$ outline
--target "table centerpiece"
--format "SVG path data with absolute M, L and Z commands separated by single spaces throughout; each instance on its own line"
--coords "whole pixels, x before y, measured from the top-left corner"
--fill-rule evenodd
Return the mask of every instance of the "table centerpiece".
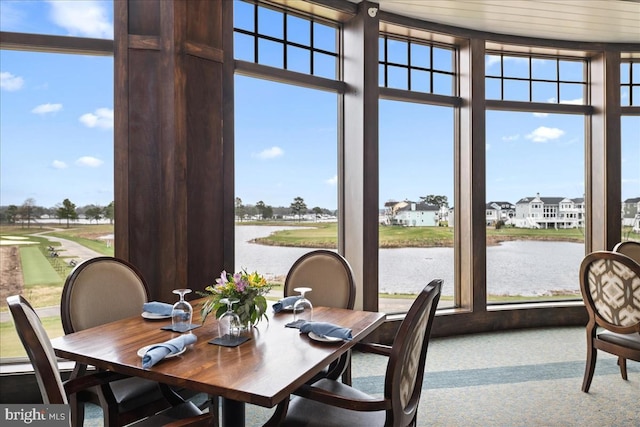
M 227 311 L 227 304 L 220 300 L 227 299 L 234 299 L 239 301 L 233 306 L 233 311 L 239 316 L 241 324 L 248 328 L 255 325 L 263 318 L 268 321 L 267 311 L 267 301 L 264 295 L 270 291 L 273 286 L 263 276 L 256 272 L 249 273 L 244 269 L 233 274 L 223 271 L 214 285 L 207 286 L 204 292 L 197 292 L 206 298 L 201 309 L 202 324 L 211 312 L 215 313 L 217 319 Z

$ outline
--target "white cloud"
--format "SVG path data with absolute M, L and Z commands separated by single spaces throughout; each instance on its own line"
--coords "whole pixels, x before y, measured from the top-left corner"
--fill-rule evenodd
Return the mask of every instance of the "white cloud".
M 584 105 L 583 98 L 579 98 L 572 100 L 568 100 L 562 101 L 559 103 L 563 104 L 582 105 Z
M 93 113 L 87 113 L 82 115 L 79 119 L 79 121 L 89 128 L 97 127 L 103 129 L 112 129 L 114 125 L 113 123 L 114 115 L 113 109 L 105 108 L 99 108 Z
M 79 166 L 92 167 L 98 167 L 102 165 L 103 161 L 94 157 L 88 156 L 84 156 L 82 157 L 81 157 L 76 160 L 75 164 Z
M 54 23 L 67 30 L 70 36 L 75 36 L 113 39 L 113 24 L 108 15 L 106 6 L 104 3 L 92 0 L 82 1 L 78 1 L 48 0 L 51 7 L 51 17 Z
M 556 139 L 560 137 L 566 133 L 562 130 L 557 128 L 550 128 L 542 126 L 533 131 L 533 132 L 527 135 L 526 138 L 531 140 L 534 142 L 547 142 L 550 140 Z
M 15 76 L 9 72 L 0 72 L 0 89 L 11 91 L 16 91 L 22 88 L 24 81 L 23 77 Z
M 63 108 L 62 104 L 56 104 L 46 103 L 48 104 L 43 104 L 39 105 L 30 111 L 33 113 L 36 114 L 42 114 L 55 113 L 59 111 Z
M 503 136 L 502 139 L 504 141 L 514 141 L 519 139 L 519 134 L 517 134 L 513 135 Z
M 330 178 L 325 181 L 326 183 L 333 186 L 337 185 L 338 180 L 338 176 L 336 175 L 334 175 L 334 176 Z
M 284 155 L 284 151 L 279 147 L 275 146 L 264 150 L 259 153 L 258 153 L 253 156 L 263 159 L 270 159 L 280 157 Z
M 543 118 L 548 116 L 548 113 L 533 113 L 533 116 L 536 117 Z
M 65 162 L 57 160 L 54 160 L 52 163 L 52 167 L 56 169 L 64 169 L 68 167 L 68 166 Z

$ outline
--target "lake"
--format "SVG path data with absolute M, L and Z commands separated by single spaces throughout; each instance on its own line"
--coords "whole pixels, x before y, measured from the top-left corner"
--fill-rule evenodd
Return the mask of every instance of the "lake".
M 511 241 L 487 248 L 487 270 L 488 294 L 497 295 L 518 295 L 533 296 L 548 295 L 554 292 L 577 292 L 579 288 L 578 272 L 580 264 L 585 255 L 583 243 L 537 241 Z M 389 293 L 417 293 L 433 278 L 444 278 L 443 295 L 453 295 L 453 248 L 397 248 L 379 250 L 379 271 L 380 292 Z M 271 279 L 276 278 L 283 280 L 294 261 L 312 249 L 258 245 L 248 242 L 257 237 L 265 237 L 278 230 L 293 229 L 297 227 L 267 226 L 235 226 L 236 252 L 236 271 L 245 268 L 250 271 L 258 271 Z

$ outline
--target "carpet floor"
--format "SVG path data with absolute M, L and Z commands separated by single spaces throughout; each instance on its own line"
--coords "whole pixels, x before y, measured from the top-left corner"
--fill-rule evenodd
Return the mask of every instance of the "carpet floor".
M 599 351 L 595 373 L 589 393 L 582 393 L 581 388 L 586 356 L 585 332 L 583 327 L 552 328 L 509 331 L 432 339 L 430 344 L 418 418 L 418 426 L 499 426 L 503 427 L 560 426 L 564 427 L 601 426 L 632 427 L 640 426 L 640 363 L 627 361 L 628 381 L 622 380 L 614 357 Z M 354 353 L 352 363 L 353 386 L 378 397 L 383 391 L 386 358 L 370 354 Z M 269 417 L 273 410 L 247 404 L 246 426 L 261 426 Z M 89 404 L 84 426 L 102 427 L 102 414 L 100 408 Z M 192 399 L 197 403 L 202 403 L 206 397 L 199 394 Z

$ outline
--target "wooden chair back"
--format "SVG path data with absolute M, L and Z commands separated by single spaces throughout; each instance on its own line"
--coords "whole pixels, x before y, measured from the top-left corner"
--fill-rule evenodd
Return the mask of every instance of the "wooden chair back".
M 394 340 L 388 362 L 385 380 L 385 398 L 391 401 L 392 409 L 387 412 L 386 425 L 401 426 L 411 425 L 415 420 L 423 382 L 428 344 L 443 281 L 439 279 L 434 279 L 420 293 L 410 308 L 401 324 Z
M 626 255 L 632 259 L 637 263 L 640 264 L 640 243 L 633 241 L 624 241 L 616 244 L 613 249 L 614 252 L 618 252 Z
M 309 287 L 313 289 L 306 296 L 314 305 L 341 308 L 354 309 L 356 291 L 353 271 L 346 259 L 336 252 L 328 250 L 314 250 L 303 255 L 292 265 L 286 277 L 284 289 L 284 296 L 298 295 L 293 288 L 300 287 Z
M 582 391 L 588 392 L 594 373 L 598 349 L 618 356 L 618 363 L 623 380 L 627 380 L 626 359 L 640 361 L 640 265 L 624 254 L 610 251 L 596 251 L 586 256 L 581 263 L 580 272 L 580 283 L 582 295 L 589 318 L 586 328 L 587 334 L 587 360 L 583 382 Z
M 33 368 L 42 397 L 45 404 L 68 404 L 67 398 L 57 366 L 57 359 L 47 334 L 37 314 L 28 301 L 20 295 L 7 297 L 7 302 L 14 321 L 17 333 L 26 351 Z

